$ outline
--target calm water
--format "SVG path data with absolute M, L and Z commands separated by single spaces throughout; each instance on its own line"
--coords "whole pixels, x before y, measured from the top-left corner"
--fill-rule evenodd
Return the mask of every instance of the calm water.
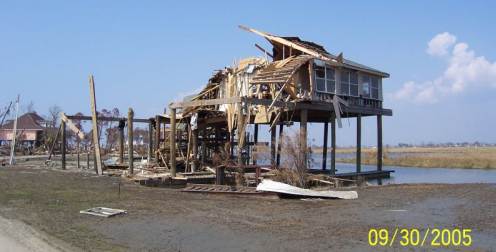
M 408 167 L 384 166 L 383 170 L 394 170 L 395 172 L 391 174 L 391 178 L 382 180 L 382 184 L 395 183 L 496 183 L 496 169 L 469 169 L 447 168 L 430 168 Z M 356 168 L 355 164 L 336 163 L 337 173 L 354 172 Z M 314 167 L 317 169 L 321 169 L 321 155 L 314 155 Z M 366 165 L 362 165 L 362 171 L 372 170 L 376 170 L 376 166 Z M 328 169 L 330 169 L 330 158 L 327 162 Z

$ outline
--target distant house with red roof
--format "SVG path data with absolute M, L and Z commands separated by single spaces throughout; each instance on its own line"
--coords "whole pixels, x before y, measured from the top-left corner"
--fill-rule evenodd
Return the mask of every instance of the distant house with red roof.
M 16 140 L 22 145 L 28 146 L 35 147 L 39 146 L 43 137 L 43 133 L 46 129 L 46 120 L 40 116 L 35 112 L 30 112 L 18 117 L 17 125 L 17 134 L 18 138 Z M 0 127 L 0 145 L 9 144 L 12 139 L 13 134 L 14 120 L 10 120 Z

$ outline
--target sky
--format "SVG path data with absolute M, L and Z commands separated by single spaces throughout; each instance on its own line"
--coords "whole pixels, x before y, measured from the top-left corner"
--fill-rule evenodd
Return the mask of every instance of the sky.
M 241 58 L 262 55 L 253 45 L 257 43 L 269 48 L 269 44 L 262 38 L 239 29 L 240 24 L 281 36 L 295 36 L 321 44 L 330 52 L 336 54 L 342 52 L 346 58 L 365 64 L 389 73 L 391 77 L 383 81 L 384 107 L 393 109 L 393 116 L 384 118 L 384 144 L 476 141 L 496 143 L 496 34 L 494 30 L 496 1 L 318 1 L 289 3 L 261 1 L 50 1 L 2 1 L 0 3 L 0 106 L 4 106 L 21 93 L 21 108 L 32 102 L 37 113 L 47 115 L 49 106 L 58 105 L 68 114 L 80 112 L 90 115 L 88 76 L 94 74 L 98 109 L 116 107 L 124 114 L 130 106 L 134 109 L 136 116 L 145 118 L 161 113 L 170 102 L 197 90 L 206 83 L 214 70 L 222 68 Z M 356 120 L 343 120 L 343 128 L 337 130 L 337 143 L 341 146 L 350 146 L 356 143 Z M 376 118 L 363 118 L 362 125 L 364 145 L 376 145 Z M 313 124 L 310 128 L 310 136 L 318 146 L 322 143 L 323 124 Z

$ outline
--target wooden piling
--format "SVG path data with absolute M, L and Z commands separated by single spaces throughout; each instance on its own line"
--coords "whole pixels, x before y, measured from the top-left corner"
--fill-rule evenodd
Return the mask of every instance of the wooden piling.
M 283 135 L 283 128 L 284 124 L 282 122 L 279 126 L 278 142 L 277 147 L 276 164 L 277 167 L 281 166 L 280 165 L 281 153 L 282 149 Z
M 134 160 L 133 141 L 133 122 L 134 112 L 131 107 L 130 109 L 129 107 L 128 114 L 128 120 L 127 125 L 128 123 L 128 152 L 129 172 L 131 175 L 134 174 Z
M 356 156 L 356 172 L 359 173 L 361 172 L 361 117 L 360 113 L 357 117 L 357 137 Z
M 257 164 L 257 160 L 256 156 L 258 155 L 257 150 L 256 152 L 258 141 L 258 134 L 259 126 L 258 124 L 254 124 L 254 142 L 252 154 L 252 162 L 255 166 Z
M 92 125 L 93 141 L 95 156 L 95 166 L 96 172 L 99 176 L 103 174 L 102 168 L 101 155 L 100 150 L 98 129 L 97 112 L 96 99 L 95 92 L 94 79 L 92 75 L 91 74 L 89 78 L 90 94 L 90 98 L 92 117 Z
M 161 131 L 160 122 L 160 116 L 157 115 L 155 118 L 155 147 L 156 159 L 157 161 L 160 160 L 159 154 L 160 146 Z
M 80 169 L 80 141 L 78 138 L 77 143 L 77 168 Z
M 147 160 L 148 164 L 152 163 L 151 162 L 151 159 L 153 151 L 153 125 L 151 120 L 148 124 L 148 143 Z
M 331 160 L 331 174 L 335 174 L 336 172 L 336 124 L 335 115 L 332 115 L 331 118 Z
M 125 121 L 120 119 L 118 127 L 119 129 L 119 163 L 122 164 L 124 163 L 124 133 Z
M 176 108 L 171 108 L 170 111 L 170 169 L 171 177 L 176 177 Z
M 308 153 L 307 146 L 307 122 L 308 112 L 305 108 L 300 111 L 300 134 L 299 138 L 300 142 L 300 155 L 301 155 L 300 159 L 302 163 L 301 165 L 305 166 L 306 168 L 307 164 L 307 151 Z
M 382 171 L 383 159 L 383 144 L 382 139 L 383 141 L 382 132 L 382 115 L 377 115 L 377 171 Z
M 193 158 L 191 164 L 191 171 L 194 172 L 197 170 L 198 162 L 197 158 L 198 156 L 198 131 L 197 129 L 193 129 L 192 132 L 192 148 Z
M 275 126 L 270 129 L 271 135 L 270 147 L 271 149 L 271 164 L 272 168 L 275 168 L 276 166 L 276 159 L 275 161 L 276 155 L 276 131 L 277 127 Z
M 327 158 L 328 139 L 328 122 L 324 122 L 324 134 L 323 145 L 322 162 L 322 170 L 326 170 Z
M 61 141 L 62 139 L 61 147 L 62 169 L 65 170 L 66 168 L 66 143 L 67 145 L 66 136 L 66 125 L 65 121 L 61 120 Z

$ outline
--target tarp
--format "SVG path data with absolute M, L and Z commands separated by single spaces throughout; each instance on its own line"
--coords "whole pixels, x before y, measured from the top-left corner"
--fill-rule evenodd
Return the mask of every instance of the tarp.
M 257 191 L 275 192 L 283 194 L 296 195 L 296 196 L 309 197 L 329 198 L 344 199 L 357 199 L 358 195 L 356 191 L 318 191 L 307 189 L 300 188 L 283 183 L 265 179 L 257 186 Z

